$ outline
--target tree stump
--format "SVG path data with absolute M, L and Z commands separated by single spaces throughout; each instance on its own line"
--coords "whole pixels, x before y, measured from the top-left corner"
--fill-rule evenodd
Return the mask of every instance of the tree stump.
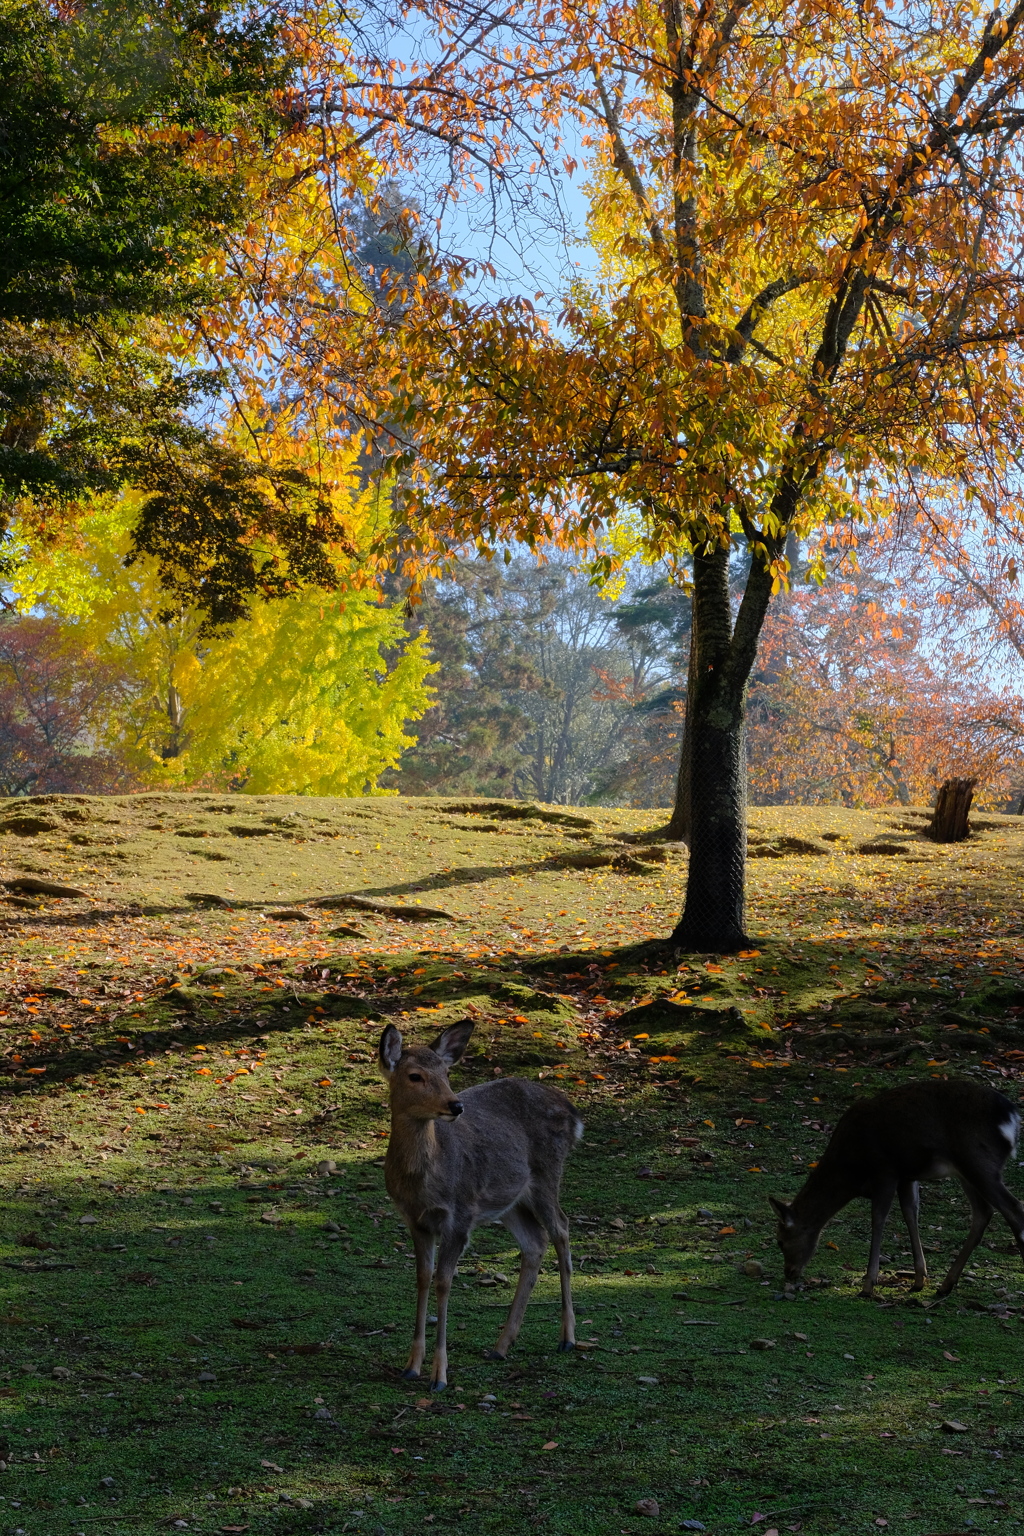
M 927 828 L 927 835 L 937 842 L 950 843 L 966 840 L 970 831 L 968 819 L 977 778 L 953 778 L 944 782 L 939 789 L 932 818 Z

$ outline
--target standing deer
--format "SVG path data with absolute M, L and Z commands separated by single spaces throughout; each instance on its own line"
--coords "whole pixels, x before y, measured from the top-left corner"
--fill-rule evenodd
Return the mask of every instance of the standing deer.
M 912 1290 L 921 1291 L 928 1276 L 918 1227 L 919 1183 L 957 1176 L 973 1209 L 969 1235 L 937 1292 L 942 1297 L 954 1288 L 996 1209 L 1007 1221 L 1019 1251 L 1024 1258 L 1024 1207 L 1003 1184 L 1002 1171 L 1010 1152 L 1015 1152 L 1022 1117 L 1008 1098 L 993 1089 L 963 1080 L 914 1082 L 854 1103 L 840 1120 L 820 1160 L 791 1204 L 769 1197 L 779 1219 L 777 1233 L 787 1281 L 798 1282 L 814 1252 L 824 1224 L 855 1197 L 871 1200 L 872 1226 L 870 1257 L 860 1294 L 870 1298 L 878 1277 L 883 1229 L 896 1194 L 912 1241 L 915 1276 Z
M 575 1349 L 568 1222 L 558 1199 L 565 1160 L 584 1128 L 569 1099 L 559 1091 L 525 1079 L 503 1078 L 474 1086 L 455 1097 L 447 1072 L 461 1058 L 475 1026 L 468 1019 L 445 1030 L 428 1046 L 403 1047 L 402 1034 L 391 1024 L 384 1029 L 379 1046 L 379 1064 L 390 1088 L 391 1132 L 385 1163 L 385 1184 L 409 1229 L 415 1250 L 418 1288 L 415 1330 L 404 1378 L 418 1379 L 424 1362 L 429 1288 L 435 1279 L 437 1322 L 431 1391 L 443 1391 L 447 1384 L 446 1311 L 455 1268 L 474 1227 L 500 1219 L 522 1251 L 518 1282 L 504 1326 L 488 1358 L 504 1359 L 516 1338 L 549 1241 L 556 1247 L 561 1285 L 561 1351 Z

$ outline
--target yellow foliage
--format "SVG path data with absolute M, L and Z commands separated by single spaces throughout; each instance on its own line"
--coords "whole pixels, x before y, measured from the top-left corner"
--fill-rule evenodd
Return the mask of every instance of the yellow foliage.
M 107 723 L 104 745 L 130 764 L 142 782 L 182 788 L 202 784 L 258 793 L 374 794 L 378 777 L 413 742 L 403 728 L 430 708 L 432 691 L 425 680 L 433 670 L 425 634 L 408 644 L 401 610 L 384 602 L 355 564 L 336 559 L 340 587 L 332 592 L 308 590 L 277 601 L 260 603 L 226 635 L 201 636 L 202 614 L 188 609 L 169 614 L 154 562 L 144 559 L 124 564 L 137 506 L 127 499 L 87 511 L 61 548 L 32 556 L 19 572 L 19 597 L 22 608 L 45 606 L 63 618 L 82 650 L 119 667 L 125 681 L 119 710 Z M 355 492 L 348 461 L 348 526 L 365 526 L 381 515 L 379 498 Z

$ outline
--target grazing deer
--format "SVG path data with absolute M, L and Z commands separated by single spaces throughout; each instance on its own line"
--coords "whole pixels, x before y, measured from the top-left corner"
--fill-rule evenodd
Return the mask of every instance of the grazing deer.
M 783 1254 L 786 1281 L 799 1281 L 815 1250 L 821 1230 L 835 1214 L 857 1196 L 871 1199 L 872 1231 L 869 1263 L 860 1294 L 870 1297 L 877 1282 L 884 1225 L 896 1194 L 912 1241 L 915 1277 L 912 1290 L 921 1291 L 928 1276 L 918 1226 L 919 1182 L 958 1177 L 972 1207 L 971 1231 L 937 1292 L 942 1297 L 954 1288 L 996 1210 L 1007 1220 L 1019 1251 L 1024 1258 L 1024 1207 L 1003 1184 L 1002 1171 L 1009 1154 L 1015 1151 L 1022 1117 L 1008 1098 L 991 1088 L 961 1080 L 931 1080 L 907 1084 L 853 1104 L 841 1118 L 821 1158 L 791 1204 L 769 1197 L 779 1219 L 777 1235 Z
M 558 1200 L 564 1163 L 584 1127 L 567 1097 L 558 1090 L 524 1079 L 502 1078 L 471 1087 L 456 1098 L 447 1071 L 461 1058 L 475 1025 L 468 1019 L 445 1030 L 429 1045 L 404 1048 L 401 1033 L 391 1024 L 384 1029 L 379 1046 L 379 1064 L 390 1088 L 391 1132 L 385 1163 L 385 1184 L 409 1229 L 415 1250 L 418 1288 L 415 1331 L 404 1377 L 418 1379 L 424 1362 L 429 1288 L 435 1280 L 437 1323 L 431 1390 L 443 1391 L 447 1384 L 446 1324 L 449 1295 L 456 1266 L 474 1227 L 500 1219 L 522 1251 L 518 1282 L 503 1329 L 487 1358 L 504 1359 L 516 1338 L 549 1241 L 556 1247 L 561 1285 L 561 1351 L 575 1349 L 569 1227 Z

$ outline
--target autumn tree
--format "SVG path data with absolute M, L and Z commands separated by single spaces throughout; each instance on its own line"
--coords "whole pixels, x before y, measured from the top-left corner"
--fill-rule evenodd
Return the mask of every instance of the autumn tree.
M 73 543 L 26 559 L 19 570 L 17 595 L 21 608 L 48 614 L 43 622 L 58 643 L 73 676 L 93 670 L 98 681 L 114 675 L 121 685 L 90 718 L 96 752 L 138 784 L 217 787 L 253 793 L 357 795 L 376 792 L 378 779 L 414 741 L 407 728 L 429 708 L 431 663 L 423 639 L 406 636 L 403 605 L 385 601 L 373 583 L 362 580 L 361 564 L 333 550 L 332 591 L 310 587 L 255 606 L 249 616 L 210 634 L 207 616 L 199 606 L 172 605 L 154 559 L 126 560 L 137 510 L 128 498 L 78 519 Z M 346 522 L 352 532 L 382 516 L 375 492 L 358 490 L 357 443 L 332 477 L 349 488 Z
M 130 679 L 115 665 L 81 648 L 53 616 L 5 614 L 0 619 L 0 797 L 57 792 L 113 793 L 133 787 L 135 780 L 122 759 L 103 744 L 104 729 L 130 690 Z
M 980 797 L 989 806 L 1015 809 L 1024 775 L 1024 707 L 1012 688 L 995 689 L 987 679 L 984 659 L 972 653 L 963 629 L 949 634 L 915 600 L 921 595 L 884 579 L 863 564 L 823 586 L 799 587 L 766 621 L 750 692 L 748 746 L 750 793 L 757 803 L 831 802 L 849 805 L 930 804 L 940 784 L 949 777 L 977 777 Z
M 427 290 L 394 363 L 407 380 L 405 468 L 420 478 L 405 515 L 424 546 L 508 537 L 600 547 L 603 531 L 627 510 L 642 524 L 648 555 L 690 553 L 694 620 L 688 715 L 693 830 L 686 907 L 673 937 L 677 950 L 726 950 L 743 944 L 745 693 L 771 598 L 787 585 L 786 538 L 815 542 L 851 524 L 925 501 L 940 519 L 945 488 L 972 484 L 1019 531 L 1013 464 L 1020 445 L 1021 224 L 1024 111 L 1023 5 L 985 11 L 942 0 L 905 7 L 808 0 L 767 7 L 752 0 L 646 5 L 576 2 L 481 9 L 456 3 L 429 6 L 434 74 L 406 66 L 402 78 L 408 111 L 443 62 L 465 112 L 460 153 L 485 158 L 511 183 L 520 149 L 549 175 L 567 144 L 586 159 L 599 273 L 540 310 L 532 293 L 497 299 L 484 292 Z M 731 603 L 727 573 L 734 548 L 749 552 L 748 575 L 739 605 Z M 432 427 L 421 439 L 411 428 L 426 415 Z

